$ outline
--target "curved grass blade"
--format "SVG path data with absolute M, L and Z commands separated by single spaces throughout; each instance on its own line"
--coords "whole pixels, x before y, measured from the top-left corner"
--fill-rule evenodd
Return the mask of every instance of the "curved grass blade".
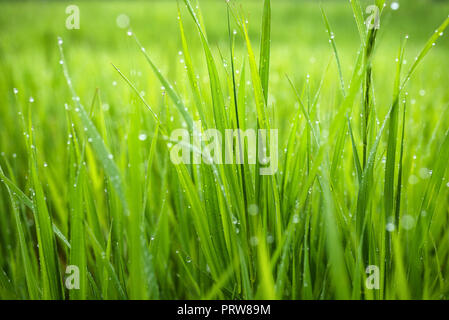
M 204 31 L 191 4 L 189 0 L 183 0 L 196 25 L 198 30 L 203 48 L 206 58 L 207 65 L 210 81 L 210 87 L 213 107 L 215 119 L 215 124 L 218 130 L 222 132 L 228 127 L 227 118 L 225 115 L 225 108 L 224 104 L 222 91 L 218 73 L 214 59 Z
M 330 40 L 328 41 L 331 43 L 334 54 L 336 61 L 340 80 L 340 84 L 343 96 L 344 97 L 346 96 L 345 89 L 344 80 L 342 72 L 341 65 L 335 40 L 335 37 L 330 25 L 327 17 L 323 8 L 324 7 L 321 7 L 321 11 L 322 15 L 326 28 Z
M 29 123 L 29 137 L 28 147 L 30 156 L 29 160 L 30 164 L 30 174 L 35 196 L 33 199 L 34 215 L 36 227 L 36 231 L 39 247 L 39 255 L 41 267 L 41 274 L 43 286 L 43 299 L 62 299 L 64 296 L 62 289 L 62 285 L 60 273 L 60 269 L 56 244 L 54 236 L 52 219 L 48 210 L 42 185 L 38 173 L 36 156 L 31 127 Z
M 91 144 L 99 159 L 119 198 L 126 214 L 128 213 L 128 208 L 124 191 L 124 188 L 121 175 L 118 168 L 113 160 L 113 156 L 107 148 L 99 133 L 82 104 L 74 89 L 67 68 L 62 46 L 62 40 L 60 37 L 58 41 L 64 76 L 72 95 L 74 101 L 77 106 L 78 114 L 84 127 L 84 129 L 87 135 L 91 140 Z
M 268 97 L 269 75 L 270 59 L 271 37 L 271 0 L 265 0 L 263 10 L 261 42 L 260 53 L 259 71 L 261 82 L 262 88 L 266 103 L 268 103 Z
M 197 110 L 200 116 L 201 121 L 205 124 L 207 124 L 205 115 L 204 110 L 204 106 L 200 91 L 199 84 L 195 76 L 194 71 L 193 65 L 188 47 L 187 41 L 185 35 L 182 19 L 178 2 L 178 21 L 180 32 L 184 58 L 185 63 L 187 68 L 187 72 L 189 81 L 193 95 Z
M 384 196 L 385 204 L 385 213 L 386 217 L 390 217 L 393 213 L 394 207 L 395 179 L 396 159 L 398 135 L 398 122 L 399 106 L 400 83 L 401 69 L 403 62 L 405 44 L 406 40 L 404 41 L 399 49 L 397 60 L 395 81 L 394 88 L 393 104 L 389 121 L 389 125 L 386 160 L 385 171 Z
M 352 144 L 354 161 L 356 169 L 358 180 L 360 185 L 362 182 L 362 168 L 360 163 L 360 159 L 358 153 L 356 144 L 354 138 L 351 124 L 349 118 L 347 118 L 348 125 L 351 141 Z
M 440 26 L 436 29 L 434 33 L 427 42 L 424 47 L 415 59 L 413 64 L 410 68 L 406 75 L 401 84 L 400 89 L 402 91 L 416 69 L 421 62 L 431 49 L 435 46 L 438 39 L 442 36 L 443 36 L 444 32 L 449 25 L 449 15 Z
M 29 298 L 33 300 L 39 299 L 41 293 L 39 291 L 39 286 L 34 272 L 32 267 L 32 262 L 30 259 L 28 248 L 26 241 L 25 236 L 23 229 L 22 220 L 16 202 L 10 189 L 6 183 L 5 184 L 6 188 L 10 198 L 12 209 L 14 214 L 19 242 L 24 271 L 27 285 Z M 3 171 L 0 165 L 0 177 L 2 181 L 4 178 Z

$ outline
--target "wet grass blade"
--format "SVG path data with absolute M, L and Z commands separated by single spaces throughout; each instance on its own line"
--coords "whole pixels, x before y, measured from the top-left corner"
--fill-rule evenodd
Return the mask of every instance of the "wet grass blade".
M 89 138 L 90 142 L 98 157 L 119 198 L 121 201 L 124 211 L 127 212 L 128 208 L 124 191 L 124 188 L 121 175 L 118 168 L 113 159 L 113 155 L 107 148 L 102 138 L 88 114 L 83 106 L 80 102 L 80 98 L 76 93 L 74 89 L 67 69 L 62 46 L 62 39 L 58 40 L 60 53 L 64 75 L 76 106 L 77 106 L 78 114 L 84 127 L 84 130 Z
M 42 299 L 62 299 L 64 295 L 62 290 L 62 286 L 60 268 L 52 224 L 52 219 L 48 210 L 42 185 L 38 172 L 35 147 L 32 134 L 31 123 L 29 123 L 29 141 L 28 145 L 30 158 L 29 157 L 30 167 L 30 176 L 34 190 L 33 206 L 35 209 L 34 214 L 34 218 L 36 226 L 36 231 L 39 247 L 39 252 L 43 292 Z
M 193 95 L 198 113 L 199 113 L 201 121 L 205 124 L 207 124 L 205 115 L 204 110 L 204 104 L 201 95 L 198 81 L 195 75 L 193 65 L 188 46 L 185 34 L 184 28 L 180 11 L 178 2 L 178 21 L 180 32 L 184 58 L 187 69 L 187 72 L 189 81 Z
M 332 30 L 327 17 L 323 8 L 324 7 L 321 7 L 321 11 L 322 15 L 326 28 L 329 38 L 329 42 L 331 43 L 334 54 L 336 61 L 338 71 L 340 80 L 341 90 L 344 98 L 346 96 L 345 89 L 344 80 L 342 72 L 341 65 L 336 45 L 334 32 Z
M 30 257 L 29 250 L 25 237 L 23 224 L 22 223 L 22 219 L 18 207 L 10 189 L 7 184 L 5 184 L 10 198 L 12 209 L 16 223 L 17 233 L 19 241 L 20 249 L 23 265 L 28 291 L 29 298 L 32 300 L 36 300 L 40 298 L 41 294 L 37 280 L 36 275 L 32 267 L 33 263 Z M 1 180 L 5 179 L 2 169 L 0 165 L 0 178 Z
M 429 52 L 436 44 L 437 40 L 444 34 L 444 32 L 449 25 L 449 15 L 440 26 L 436 29 L 434 33 L 427 42 L 424 47 L 416 57 L 413 63 L 402 82 L 400 87 L 402 92 L 408 82 L 418 66 Z
M 269 77 L 270 59 L 271 37 L 271 0 L 265 0 L 264 2 L 262 22 L 262 28 L 260 54 L 259 71 L 263 93 L 266 101 L 268 104 L 268 95 Z
M 351 124 L 349 118 L 347 120 L 348 124 L 349 132 L 351 140 L 353 152 L 354 162 L 359 183 L 361 184 L 362 182 L 362 177 L 363 171 L 360 163 L 360 159 L 358 153 L 357 146 L 354 138 Z
M 193 20 L 197 27 L 200 37 L 206 59 L 210 83 L 210 87 L 213 107 L 215 120 L 215 124 L 220 132 L 224 132 L 225 129 L 228 128 L 227 118 L 225 115 L 225 108 L 223 99 L 223 95 L 220 81 L 216 65 L 208 42 L 205 33 L 189 0 L 183 0 Z
M 399 111 L 400 103 L 399 105 L 400 84 L 401 70 L 403 63 L 405 40 L 399 49 L 396 67 L 396 74 L 394 88 L 393 104 L 389 121 L 389 125 L 385 171 L 384 195 L 385 197 L 385 213 L 387 218 L 393 214 L 394 207 L 395 183 L 396 159 L 398 135 L 398 125 Z

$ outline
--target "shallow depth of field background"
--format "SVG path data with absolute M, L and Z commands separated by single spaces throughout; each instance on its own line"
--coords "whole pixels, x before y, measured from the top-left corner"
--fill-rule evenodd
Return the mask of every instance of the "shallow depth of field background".
M 67 117 L 64 105 L 72 103 L 59 61 L 57 37 L 62 37 L 67 64 L 75 88 L 85 107 L 89 107 L 97 89 L 100 95 L 111 150 L 121 169 L 126 170 L 126 138 L 130 116 L 140 103 L 135 101 L 135 96 L 110 63 L 116 65 L 144 94 L 147 101 L 158 112 L 164 112 L 164 98 L 161 87 L 132 38 L 127 36 L 128 29 L 118 28 L 116 21 L 118 15 L 125 14 L 130 18 L 130 26 L 163 74 L 173 82 L 188 106 L 193 103 L 184 67 L 178 26 L 176 1 L 22 1 L 1 1 L 0 6 L 0 162 L 4 169 L 7 159 L 18 186 L 27 193 L 28 158 L 18 106 L 27 106 L 31 96 L 34 100 L 30 107 L 39 165 L 50 214 L 65 235 L 69 234 L 67 203 L 69 189 L 67 178 L 69 155 L 67 149 Z M 315 90 L 329 63 L 317 111 L 325 132 L 339 101 L 339 79 L 318 1 L 298 1 L 276 0 L 272 2 L 272 40 L 269 105 L 275 110 L 275 127 L 279 128 L 280 149 L 284 146 L 293 117 L 297 111 L 298 105 L 286 75 L 302 90 L 306 77 L 310 74 L 311 89 Z M 448 124 L 449 88 L 449 37 L 445 34 L 420 66 L 409 84 L 405 154 L 403 214 L 416 218 L 421 212 L 416 212 Z M 382 122 L 392 101 L 395 61 L 399 45 L 405 35 L 409 35 L 405 60 L 407 69 L 417 53 L 449 13 L 449 2 L 424 0 L 399 1 L 400 9 L 393 11 L 388 7 L 382 20 L 373 66 L 377 119 Z M 165 231 L 171 240 L 155 244 L 163 247 L 163 257 L 156 255 L 156 275 L 161 278 L 159 298 L 198 298 L 209 292 L 216 282 L 198 281 L 206 271 L 187 265 L 198 253 L 189 253 L 186 235 L 179 231 L 177 217 L 183 214 L 175 200 L 169 198 L 164 209 L 169 213 Z M 0 297 L 26 297 L 25 283 L 20 268 L 19 252 L 9 198 L 2 184 L 0 190 L 0 270 L 17 285 L 15 290 L 0 289 Z M 449 275 L 448 264 L 448 235 L 445 230 L 449 189 L 446 178 L 439 199 L 437 236 L 439 240 L 441 275 L 436 271 L 414 287 L 427 290 L 413 291 L 414 284 L 397 294 L 392 292 L 389 298 L 444 298 L 449 288 L 444 276 Z M 322 1 L 323 6 L 333 28 L 347 86 L 351 76 L 360 41 L 348 1 Z M 210 44 L 223 82 L 224 76 L 220 53 L 229 61 L 226 14 L 224 1 L 202 0 L 200 4 Z M 181 11 L 193 61 L 205 94 L 209 94 L 207 71 L 204 56 L 197 32 L 181 0 Z M 147 236 L 156 232 L 162 194 L 175 186 L 160 183 L 167 170 L 163 163 L 155 163 L 147 225 Z M 339 185 L 341 197 L 351 208 L 357 195 L 351 151 L 346 151 L 338 174 L 348 180 Z M 258 53 L 263 1 L 242 1 L 241 6 L 248 19 L 249 30 L 254 49 Z M 148 155 L 155 124 L 148 111 L 141 105 L 142 126 L 140 147 L 144 155 Z M 66 6 L 75 3 L 80 9 L 81 25 L 79 30 L 65 29 Z M 374 201 L 382 202 L 383 157 L 385 153 L 384 139 L 379 149 L 374 180 L 379 182 Z M 236 39 L 236 70 L 240 68 L 247 51 L 239 33 Z M 276 297 L 300 298 L 302 294 L 292 294 L 293 289 L 287 285 L 285 291 Z M 312 293 L 314 298 L 332 298 L 334 294 L 319 290 Z M 254 119 L 255 105 L 250 98 L 247 106 L 248 118 Z M 61 266 L 67 263 L 65 249 L 60 249 Z M 106 200 L 97 198 L 99 210 L 106 210 Z M 232 294 L 215 293 L 210 297 L 240 297 Z M 102 227 L 106 244 L 109 226 L 105 223 Z M 181 250 L 185 264 L 178 261 L 176 250 Z M 356 138 L 360 139 L 360 131 L 356 121 L 354 128 Z M 354 107 L 352 118 L 359 115 L 359 106 Z M 32 216 L 28 213 L 26 223 L 33 225 Z M 182 127 L 174 111 L 176 127 Z M 205 266 L 204 261 L 192 261 L 198 265 Z M 96 279 L 96 270 L 93 266 L 90 270 Z M 192 283 L 196 283 L 199 289 L 194 291 Z M 117 298 L 117 293 L 110 293 L 111 298 Z M 362 2 L 364 9 L 368 4 L 366 0 Z M 230 93 L 224 92 L 226 102 Z M 13 88 L 17 88 L 18 94 L 14 95 Z M 280 171 L 283 159 L 281 150 Z
M 53 155 L 50 150 L 65 143 L 64 127 L 64 103 L 69 102 L 68 90 L 59 65 L 58 36 L 63 38 L 68 66 L 76 89 L 86 105 L 91 101 L 96 89 L 100 89 L 103 102 L 110 106 L 106 115 L 114 118 L 112 125 L 119 127 L 129 111 L 130 90 L 110 64 L 115 64 L 138 85 L 151 105 L 157 108 L 161 99 L 161 87 L 149 68 L 134 41 L 126 35 L 127 29 L 120 29 L 116 22 L 117 16 L 124 13 L 130 17 L 131 27 L 158 66 L 168 78 L 181 84 L 181 90 L 189 90 L 182 60 L 178 53 L 181 47 L 177 18 L 177 1 L 82 1 L 76 4 L 80 7 L 81 25 L 80 30 L 66 30 L 65 25 L 65 9 L 70 3 L 54 1 L 0 2 L 0 90 L 2 97 L 1 106 L 1 151 L 10 156 L 21 151 L 20 139 L 11 144 L 13 137 L 17 137 L 16 112 L 14 105 L 13 88 L 20 90 L 19 101 L 26 102 L 31 95 L 35 101 L 33 107 L 39 127 L 44 128 L 37 133 L 49 162 L 61 160 Z M 286 74 L 301 86 L 308 73 L 316 87 L 333 55 L 317 1 L 282 1 L 272 3 L 272 54 L 270 74 L 270 100 L 279 112 L 276 117 L 280 129 L 288 123 L 295 103 L 294 96 L 286 78 Z M 405 35 L 409 35 L 406 58 L 409 64 L 447 14 L 449 4 L 443 1 L 415 0 L 399 2 L 401 7 L 396 11 L 388 10 L 381 22 L 381 29 L 373 65 L 377 103 L 382 119 L 391 100 L 395 61 L 399 44 Z M 438 120 L 448 101 L 447 83 L 449 78 L 448 65 L 449 40 L 444 36 L 419 70 L 410 85 L 410 97 L 414 107 L 409 110 L 421 114 L 415 118 L 420 124 L 419 130 L 426 134 L 424 118 L 432 122 Z M 349 4 L 345 1 L 324 1 L 323 5 L 333 28 L 345 78 L 349 82 L 360 41 Z M 208 37 L 213 51 L 218 54 L 218 49 L 228 58 L 228 43 L 225 4 L 220 1 L 201 1 Z M 201 79 L 207 82 L 207 73 L 203 52 L 191 19 L 185 10 L 184 23 L 189 36 L 191 54 Z M 262 12 L 261 1 L 240 1 L 249 22 L 249 30 L 257 53 Z M 339 85 L 334 60 L 323 87 L 323 92 L 322 110 L 325 115 L 325 104 L 332 104 Z M 244 54 L 242 38 L 237 40 L 237 70 Z M 16 161 L 19 166 L 24 159 L 19 157 Z M 422 153 L 421 157 L 433 156 Z M 281 129 L 280 135 L 288 133 Z
M 14 117 L 10 101 L 13 87 L 18 88 L 21 93 L 19 99 L 28 100 L 29 95 L 35 98 L 35 108 L 48 115 L 43 121 L 49 121 L 50 129 L 58 130 L 58 121 L 52 122 L 65 112 L 62 107 L 67 100 L 67 90 L 58 61 L 57 36 L 61 36 L 64 41 L 68 67 L 77 89 L 86 102 L 92 97 L 96 87 L 102 91 L 103 100 L 111 106 L 111 114 L 128 113 L 129 89 L 111 65 L 112 62 L 128 75 L 133 71 L 139 74 L 132 78 L 146 94 L 149 101 L 156 106 L 161 94 L 160 88 L 135 44 L 116 23 L 117 16 L 123 13 L 129 16 L 132 28 L 164 74 L 173 81 L 182 82 L 186 76 L 178 53 L 181 47 L 177 18 L 177 1 L 88 1 L 76 3 L 80 7 L 81 19 L 81 30 L 66 30 L 65 25 L 65 9 L 71 2 L 45 1 L 1 2 L 0 21 L 0 35 L 2 111 L 8 113 L 1 118 L 2 125 L 9 125 Z M 286 75 L 299 82 L 309 73 L 314 84 L 319 81 L 332 54 L 318 4 L 314 1 L 283 1 L 274 1 L 272 11 L 272 36 L 271 95 L 277 108 L 291 112 L 293 93 L 287 87 Z M 381 22 L 381 30 L 374 62 L 375 84 L 379 106 L 390 103 L 395 61 L 400 41 L 407 34 L 411 37 L 407 45 L 407 59 L 409 64 L 436 28 L 447 15 L 449 4 L 443 1 L 415 0 L 411 1 L 400 1 L 400 8 L 396 11 L 388 10 Z M 429 95 L 422 97 L 417 94 L 419 90 L 409 90 L 417 104 L 412 110 L 427 109 L 445 99 L 444 87 L 449 76 L 447 71 L 449 41 L 444 36 L 411 83 L 412 89 L 424 89 Z M 322 1 L 334 31 L 345 78 L 349 81 L 360 41 L 348 1 Z M 225 4 L 221 1 L 200 1 L 208 36 L 213 51 L 217 53 L 219 48 L 227 58 L 228 44 Z M 250 34 L 257 53 L 263 4 L 258 1 L 240 1 L 248 18 Z M 207 79 L 204 57 L 197 34 L 193 33 L 188 38 L 195 67 L 202 70 L 201 76 Z M 324 90 L 333 92 L 338 84 L 335 80 L 336 73 L 331 70 Z M 184 23 L 188 32 L 195 32 L 192 21 L 185 10 Z M 15 150 L 4 147 L 9 138 L 2 132 L 2 146 L 4 152 L 11 153 Z M 51 135 L 54 144 L 62 142 L 54 139 L 66 139 L 58 135 Z M 237 39 L 237 45 L 240 49 L 244 45 L 241 39 Z M 284 123 L 288 118 L 279 116 L 279 121 Z M 244 54 L 236 54 L 239 62 Z

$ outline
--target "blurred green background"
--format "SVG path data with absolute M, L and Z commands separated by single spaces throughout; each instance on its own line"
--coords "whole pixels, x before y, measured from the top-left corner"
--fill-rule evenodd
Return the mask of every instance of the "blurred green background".
M 125 114 L 130 92 L 110 63 L 114 63 L 131 78 L 145 93 L 148 100 L 157 107 L 160 96 L 160 86 L 155 80 L 133 40 L 126 36 L 127 29 L 118 28 L 116 20 L 120 14 L 127 14 L 133 30 L 162 71 L 173 81 L 186 78 L 178 53 L 181 47 L 177 21 L 177 1 L 0 1 L 0 100 L 0 128 L 4 128 L 16 119 L 13 103 L 13 86 L 20 91 L 19 99 L 28 100 L 29 95 L 35 98 L 36 118 L 44 122 L 48 129 L 41 133 L 46 134 L 57 144 L 66 139 L 57 135 L 65 124 L 59 121 L 65 115 L 63 106 L 69 97 L 58 61 L 57 35 L 63 38 L 69 68 L 76 89 L 84 102 L 90 101 L 96 88 L 101 89 L 103 99 L 110 107 L 111 114 Z M 301 81 L 309 73 L 313 83 L 319 81 L 332 54 L 320 12 L 319 1 L 297 1 L 277 0 L 272 3 L 272 55 L 270 85 L 276 93 L 269 98 L 281 109 L 291 111 L 293 94 L 289 88 L 285 77 L 286 73 L 296 81 Z M 410 37 L 406 57 L 410 62 L 449 11 L 449 3 L 445 1 L 414 0 L 410 1 L 399 1 L 399 10 L 387 10 L 381 21 L 381 30 L 374 65 L 374 79 L 380 105 L 389 104 L 391 99 L 392 70 L 400 41 L 407 33 Z M 360 41 L 348 1 L 323 1 L 323 6 L 333 27 L 345 78 L 349 79 Z M 447 100 L 448 94 L 445 89 L 449 79 L 449 38 L 443 37 L 425 63 L 426 68 L 420 68 L 411 86 L 417 92 L 432 88 L 433 99 L 424 101 L 438 105 Z M 225 9 L 225 1 L 205 0 L 200 2 L 211 47 L 227 56 L 228 51 Z M 237 3 L 248 16 L 250 34 L 257 51 L 261 15 L 262 1 L 243 1 Z M 191 20 L 181 5 L 194 62 L 196 68 L 205 71 L 205 62 L 199 41 Z M 65 26 L 66 15 L 65 10 L 70 3 L 80 7 L 80 30 L 67 30 Z M 0 130 L 0 151 L 12 153 L 17 146 L 8 144 L 12 132 Z M 324 90 L 333 93 L 338 85 L 338 81 L 327 81 Z M 242 38 L 237 38 L 237 50 L 242 49 L 243 43 Z M 329 78 L 336 77 L 336 72 L 329 72 Z M 202 71 L 201 76 L 206 80 L 207 73 Z M 236 57 L 242 62 L 243 52 Z M 369 1 L 363 1 L 363 6 L 369 6 Z M 414 98 L 419 103 L 420 95 Z

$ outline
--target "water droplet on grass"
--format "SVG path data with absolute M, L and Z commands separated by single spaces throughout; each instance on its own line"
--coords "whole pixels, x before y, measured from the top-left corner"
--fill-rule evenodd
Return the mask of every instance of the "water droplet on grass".
M 257 237 L 254 236 L 250 238 L 250 242 L 249 240 L 251 246 L 257 246 L 259 241 Z
M 119 28 L 124 29 L 128 27 L 129 27 L 130 20 L 128 16 L 125 14 L 119 14 L 116 19 L 116 23 Z
M 398 2 L 392 2 L 390 8 L 391 6 L 391 9 L 396 11 L 397 10 L 398 10 L 400 6 Z
M 403 215 L 401 219 L 401 224 L 400 224 L 403 229 L 407 230 L 411 230 L 415 225 L 415 219 L 413 216 L 409 215 Z
M 296 213 L 293 217 L 292 222 L 295 224 L 299 223 L 299 215 L 297 214 Z
M 248 209 L 248 213 L 253 216 L 258 214 L 259 209 L 257 205 L 256 204 L 252 204 L 250 205 L 249 205 Z
M 414 175 L 410 175 L 409 179 L 408 180 L 409 184 L 414 185 L 418 183 L 419 182 L 419 178 L 418 177 Z
M 422 179 L 426 179 L 430 178 L 430 177 L 432 173 L 432 171 L 427 168 L 424 167 L 419 170 L 419 175 Z
M 388 223 L 387 222 L 386 229 L 388 232 L 393 232 L 395 230 L 395 226 L 394 223 L 390 223 L 392 222 Z

